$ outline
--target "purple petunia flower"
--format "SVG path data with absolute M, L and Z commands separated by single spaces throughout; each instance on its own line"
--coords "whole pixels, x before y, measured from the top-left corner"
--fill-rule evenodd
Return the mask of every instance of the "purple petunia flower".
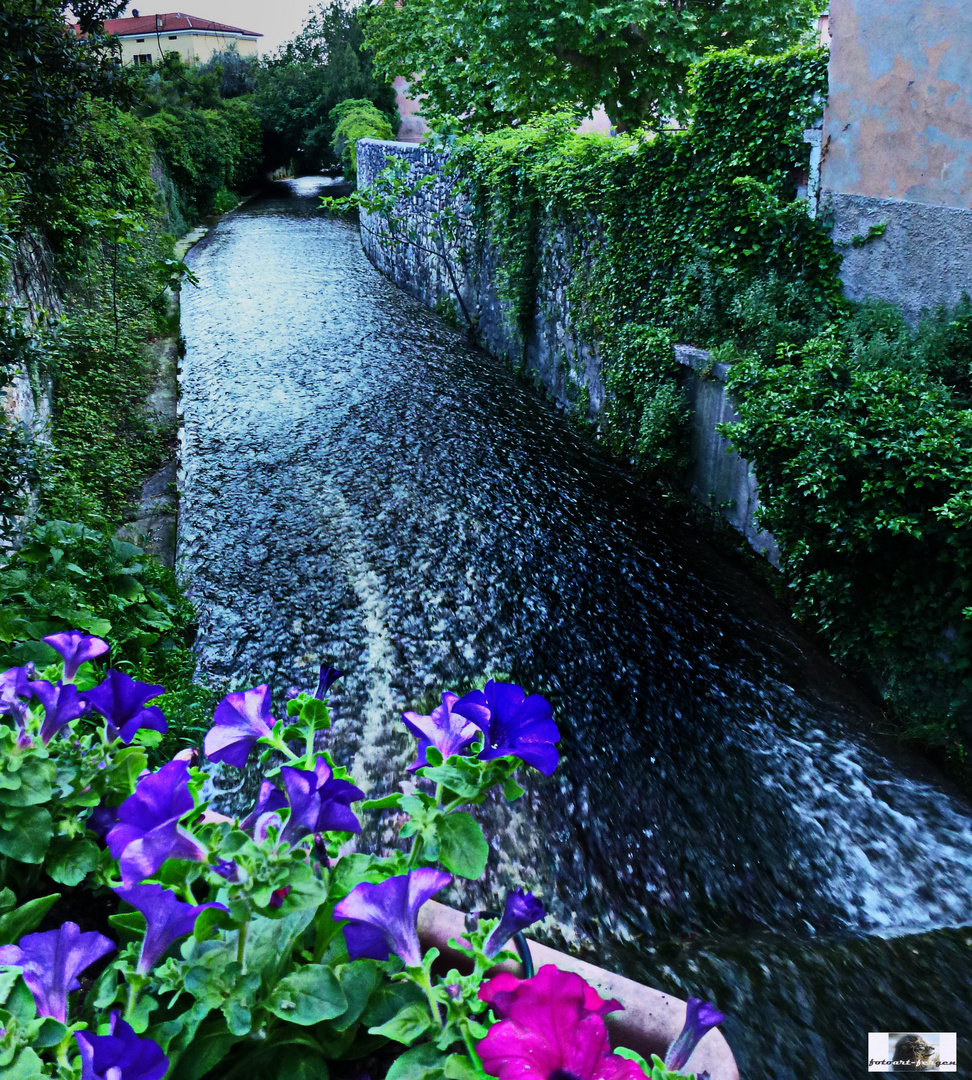
M 120 738 L 126 745 L 130 743 L 139 729 L 146 728 L 164 733 L 167 729 L 167 722 L 159 707 L 146 705 L 147 701 L 165 693 L 164 686 L 142 683 L 117 670 L 110 670 L 102 683 L 85 692 L 85 697 L 92 710 L 106 719 L 109 738 Z
M 88 707 L 86 699 L 82 697 L 74 684 L 58 682 L 56 686 L 44 680 L 30 683 L 32 691 L 43 707 L 45 714 L 40 733 L 42 742 L 46 746 L 61 727 L 83 715 Z
M 666 1068 L 672 1071 L 681 1070 L 686 1064 L 699 1041 L 712 1028 L 723 1022 L 727 1018 L 714 1005 L 701 999 L 690 997 L 687 1003 L 686 1021 L 681 1032 L 668 1048 L 664 1063 Z
M 216 708 L 214 715 L 214 725 L 207 733 L 204 740 L 204 750 L 210 761 L 224 762 L 242 769 L 257 739 L 269 736 L 276 721 L 271 715 L 271 693 L 268 685 L 264 684 L 243 692 L 232 692 L 226 695 Z
M 118 823 L 107 835 L 107 845 L 113 856 L 119 860 L 123 883 L 128 888 L 155 873 L 168 858 L 205 861 L 208 851 L 178 824 L 181 817 L 193 809 L 195 804 L 188 787 L 189 771 L 186 762 L 175 760 L 140 780 L 135 791 L 118 807 Z
M 489 680 L 482 691 L 473 690 L 455 703 L 452 711 L 469 719 L 485 733 L 485 745 L 479 756 L 482 761 L 509 755 L 517 757 L 546 775 L 550 775 L 558 765 L 559 755 L 554 745 L 560 738 L 558 729 L 552 718 L 553 709 L 550 703 L 540 695 L 525 696 L 523 688 L 515 684 L 499 683 Z M 482 710 L 485 705 L 489 712 L 488 721 L 482 721 Z
M 332 771 L 323 757 L 317 757 L 314 771 L 300 770 L 286 766 L 281 768 L 289 804 L 291 808 L 290 817 L 280 838 L 293 844 L 311 833 L 342 831 L 360 833 L 360 822 L 350 808 L 351 803 L 364 798 L 364 793 L 349 781 L 333 778 Z
M 401 957 L 407 967 L 421 966 L 422 957 L 417 928 L 418 911 L 425 902 L 453 880 L 449 873 L 431 868 L 419 868 L 377 884 L 362 882 L 334 907 L 333 918 L 351 920 L 343 928 L 349 956 L 353 960 L 364 957 L 386 961 L 391 950 Z
M 605 999 L 580 976 L 569 972 L 562 972 L 553 965 L 545 965 L 532 979 L 521 979 L 506 971 L 495 976 L 482 986 L 478 994 L 479 998 L 488 1004 L 497 1017 L 502 1019 L 513 1018 L 522 1021 L 529 1016 L 538 994 L 561 995 L 574 1001 L 572 1007 L 579 1019 L 590 1013 L 602 1017 L 624 1008 L 616 999 Z
M 64 665 L 64 679 L 69 680 L 73 679 L 82 664 L 108 652 L 109 648 L 106 642 L 99 638 L 85 634 L 77 630 L 70 630 L 65 632 L 44 637 L 43 641 L 50 646 L 62 657 Z
M 254 839 L 261 843 L 266 837 L 266 827 L 271 824 L 279 826 L 282 821 L 279 812 L 289 808 L 290 814 L 279 838 L 293 845 L 311 833 L 342 831 L 360 833 L 360 822 L 350 808 L 351 803 L 364 798 L 364 793 L 349 781 L 333 778 L 332 771 L 323 757 L 318 757 L 313 771 L 284 766 L 281 771 L 286 793 L 267 780 L 262 782 L 258 800 L 253 810 L 240 824 L 244 830 L 253 830 Z
M 323 665 L 320 667 L 318 688 L 313 696 L 317 699 L 324 699 L 330 688 L 339 678 L 343 677 L 345 673 L 330 665 Z
M 217 903 L 194 905 L 179 900 L 174 893 L 155 883 L 147 883 L 113 890 L 120 898 L 142 913 L 146 920 L 146 931 L 136 971 L 146 975 L 176 940 L 192 932 L 199 914 L 208 908 L 217 908 L 224 911 L 228 910 L 224 905 Z
M 115 949 L 115 944 L 109 939 L 97 932 L 82 933 L 74 922 L 65 922 L 59 929 L 27 935 L 21 939 L 17 946 L 4 946 L 0 951 L 0 964 L 22 966 L 24 980 L 33 995 L 39 1017 L 52 1017 L 62 1023 L 67 1023 L 67 1001 L 69 993 L 80 988 L 77 976 L 92 964 Z
M 255 828 L 259 819 L 266 814 L 273 814 L 277 811 L 287 808 L 288 804 L 286 795 L 270 780 L 264 779 L 261 784 L 258 799 L 251 813 L 241 821 L 240 826 L 243 830 L 248 831 Z
M 413 771 L 428 764 L 426 753 L 430 746 L 434 746 L 441 752 L 444 759 L 448 759 L 451 755 L 462 753 L 486 727 L 490 716 L 488 707 L 468 702 L 466 716 L 452 711 L 459 698 L 456 694 L 448 691 L 442 694 L 442 704 L 434 708 L 431 715 L 424 716 L 411 711 L 403 713 L 403 722 L 418 741 L 418 758 L 408 769 Z
M 94 808 L 85 823 L 87 829 L 103 840 L 111 830 L 118 822 L 119 806 L 110 807 L 102 802 Z
M 487 957 L 495 957 L 511 938 L 545 916 L 545 910 L 541 901 L 531 893 L 520 888 L 516 888 L 507 895 L 504 913 L 500 922 L 488 936 L 484 945 L 484 952 Z
M 121 1018 L 119 1012 L 111 1012 L 109 1034 L 101 1036 L 85 1032 L 76 1032 L 75 1036 L 80 1052 L 82 1064 L 81 1080 L 162 1080 L 169 1068 L 169 1060 L 157 1043 L 147 1038 L 139 1038 L 132 1027 Z
M 497 1011 L 493 998 L 496 984 L 517 983 L 515 992 L 501 991 L 507 999 L 507 1011 L 499 1010 L 505 1018 L 494 1024 L 477 1047 L 485 1073 L 503 1080 L 630 1080 L 644 1080 L 644 1073 L 637 1063 L 612 1053 L 603 1014 L 613 1002 L 604 1002 L 580 976 L 546 965 L 532 979 L 521 981 L 507 975 L 492 980 L 481 988 L 479 996 Z
M 0 716 L 11 716 L 18 727 L 23 727 L 26 719 L 27 705 L 23 699 L 29 699 L 34 696 L 36 683 L 32 682 L 32 677 L 36 675 L 32 665 L 9 668 L 0 675 Z

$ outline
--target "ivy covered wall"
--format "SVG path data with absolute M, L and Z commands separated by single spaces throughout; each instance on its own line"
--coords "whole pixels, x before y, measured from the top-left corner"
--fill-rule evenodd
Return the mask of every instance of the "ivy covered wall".
M 360 187 L 387 194 L 362 215 L 364 247 L 377 266 L 424 303 L 460 315 L 463 307 L 481 344 L 528 373 L 580 420 L 596 423 L 610 447 L 641 469 L 674 472 L 693 465 L 688 484 L 702 500 L 721 508 L 759 551 L 775 553 L 773 539 L 755 523 L 755 483 L 749 467 L 713 427 L 711 418 L 735 418 L 722 381 L 700 379 L 695 368 L 677 363 L 672 343 L 721 344 L 730 338 L 745 344 L 766 335 L 765 316 L 802 325 L 839 303 L 838 258 L 822 226 L 810 218 L 795 192 L 810 159 L 802 131 L 818 116 L 827 65 L 822 52 L 793 52 L 767 60 L 738 51 L 713 55 L 693 71 L 694 116 L 690 128 L 614 138 L 576 134 L 572 115 L 553 115 L 535 124 L 468 139 L 447 150 L 374 142 L 362 143 L 359 153 Z M 689 427 L 689 398 L 699 422 Z

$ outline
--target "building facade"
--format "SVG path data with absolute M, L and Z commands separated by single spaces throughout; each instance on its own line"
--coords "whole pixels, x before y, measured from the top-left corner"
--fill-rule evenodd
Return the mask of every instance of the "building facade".
M 120 39 L 122 64 L 149 64 L 159 62 L 167 52 L 176 52 L 187 65 L 205 63 L 216 53 L 235 49 L 241 56 L 257 56 L 257 41 L 262 35 L 258 33 L 182 13 L 144 15 L 133 9 L 130 17 L 105 21 L 105 31 Z
M 835 241 L 844 249 L 844 288 L 851 298 L 877 297 L 901 304 L 910 320 L 917 320 L 922 310 L 956 302 L 964 292 L 972 293 L 972 0 L 831 0 L 829 15 L 830 48 L 829 91 L 824 118 L 820 183 L 822 213 L 832 216 Z

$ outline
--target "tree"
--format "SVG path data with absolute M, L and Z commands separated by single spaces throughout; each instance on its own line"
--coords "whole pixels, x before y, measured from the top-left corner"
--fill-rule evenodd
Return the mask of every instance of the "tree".
M 272 165 L 294 161 L 298 167 L 315 170 L 336 162 L 331 151 L 335 122 L 330 113 L 339 103 L 348 99 L 366 99 L 385 115 L 396 131 L 398 120 L 390 82 L 376 75 L 371 54 L 365 46 L 357 8 L 348 0 L 335 0 L 319 7 L 308 19 L 301 32 L 263 67 L 254 101 L 263 121 L 267 162 Z
M 686 107 L 685 80 L 689 66 L 709 48 L 725 49 L 748 44 L 757 55 L 780 51 L 810 32 L 818 0 L 529 0 L 401 0 L 400 4 L 385 0 L 364 10 L 365 40 L 374 51 L 376 67 L 390 77 L 401 75 L 411 80 L 413 94 L 425 96 L 423 111 L 430 120 L 460 117 L 466 127 L 487 130 L 519 122 L 536 113 L 573 105 L 586 112 L 601 104 L 620 131 L 665 117 L 683 117 Z
M 65 23 L 62 4 L 51 0 L 5 0 L 0 6 L 0 148 L 5 163 L 28 184 L 32 197 L 21 206 L 23 225 L 43 230 L 48 222 L 61 216 L 65 187 L 73 170 L 77 168 L 82 129 L 87 117 L 86 104 L 89 96 L 124 99 L 127 88 L 126 78 L 115 62 L 115 41 L 101 34 L 101 22 L 114 16 L 123 5 L 112 0 L 80 0 L 72 6 L 86 35 L 79 38 Z

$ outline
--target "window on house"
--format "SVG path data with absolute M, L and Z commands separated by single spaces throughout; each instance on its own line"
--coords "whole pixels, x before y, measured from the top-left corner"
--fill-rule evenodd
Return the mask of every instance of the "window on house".
M 173 41 L 178 40 L 178 35 L 172 35 L 167 39 Z
M 144 43 L 145 39 L 136 39 L 136 43 Z
M 133 59 L 135 65 L 142 66 L 150 66 L 152 63 L 152 54 L 136 54 Z

